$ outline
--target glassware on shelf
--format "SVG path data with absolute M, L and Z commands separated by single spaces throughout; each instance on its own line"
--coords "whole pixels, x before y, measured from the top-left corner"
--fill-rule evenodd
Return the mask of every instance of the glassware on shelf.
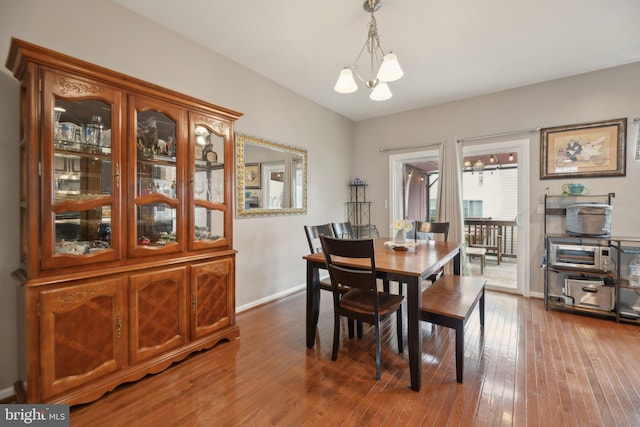
M 75 140 L 76 130 L 78 126 L 74 123 L 68 122 L 60 122 L 60 136 L 64 143 L 70 144 L 76 141 Z
M 95 114 L 92 118 L 91 123 L 85 125 L 84 131 L 85 141 L 86 143 L 92 146 L 100 145 L 102 137 L 102 133 L 104 129 L 101 116 Z
M 205 191 L 205 183 L 202 181 L 196 181 L 194 188 L 194 190 L 197 196 L 197 198 L 202 199 L 202 195 Z
M 54 107 L 55 120 L 54 121 L 54 140 L 58 140 L 62 139 L 61 128 L 60 120 L 62 113 L 67 112 L 65 111 L 67 110 L 62 107 Z
M 217 181 L 213 182 L 214 198 L 213 202 L 218 203 L 222 203 L 222 198 L 221 194 L 222 190 L 222 186 L 221 182 Z

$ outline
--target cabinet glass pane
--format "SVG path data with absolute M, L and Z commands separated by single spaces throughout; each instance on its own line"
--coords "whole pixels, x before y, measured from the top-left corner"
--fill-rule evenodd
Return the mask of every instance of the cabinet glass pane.
M 85 199 L 100 195 L 110 195 L 112 191 L 111 174 L 111 110 L 109 105 L 102 101 L 94 100 L 71 101 L 56 99 L 54 111 L 55 115 L 54 128 L 54 164 L 55 196 L 56 202 L 72 199 Z
M 224 173 L 223 169 L 204 169 L 198 168 L 195 174 L 193 190 L 194 190 L 194 196 L 196 200 L 204 201 L 219 204 L 224 204 Z
M 111 178 L 112 174 L 110 157 L 98 157 L 91 155 L 62 153 L 57 149 L 54 158 L 55 199 L 57 203 L 67 200 L 73 200 L 86 199 L 102 195 L 111 195 L 112 191 Z
M 143 196 L 153 194 L 159 194 L 174 198 L 176 197 L 176 185 L 177 179 L 175 162 L 166 164 L 158 161 L 153 162 L 145 161 L 138 161 L 138 175 L 136 192 L 136 196 Z
M 82 255 L 102 251 L 110 248 L 111 234 L 111 206 L 101 206 L 93 209 L 78 211 L 68 211 L 61 213 L 57 213 L 55 219 L 55 237 L 56 241 L 55 250 L 55 254 L 69 254 Z
M 163 246 L 167 244 L 176 242 L 176 208 L 166 203 L 151 203 L 137 207 L 137 244 L 148 246 Z
M 172 198 L 176 197 L 177 169 L 176 164 L 176 141 L 175 143 L 176 122 L 164 114 L 156 111 L 137 112 L 137 177 L 136 197 L 154 193 L 160 193 Z
M 54 232 L 56 254 L 66 254 L 81 255 L 103 251 L 110 248 L 111 240 L 111 221 L 113 197 L 111 138 L 111 105 L 99 100 L 75 100 L 55 99 L 53 137 L 53 184 L 54 198 L 52 207 L 55 211 Z M 103 202 L 96 203 L 97 198 L 102 198 Z M 85 209 L 88 204 L 93 207 Z
M 179 202 L 177 198 L 178 180 L 178 167 L 176 159 L 176 121 L 164 113 L 149 108 L 142 111 L 136 111 L 136 185 L 135 189 L 136 205 L 136 218 L 135 231 L 136 245 L 140 247 L 163 247 L 168 244 L 176 243 L 177 217 Z
M 175 162 L 176 154 L 176 122 L 163 113 L 151 110 L 137 112 L 137 136 L 138 160 L 146 159 L 171 160 Z
M 224 177 L 224 139 L 207 126 L 203 125 L 196 125 L 192 140 L 195 141 L 194 148 L 195 169 L 194 174 L 193 189 L 194 207 L 193 205 L 194 231 L 193 236 L 196 241 L 212 242 L 224 237 L 225 214 L 226 208 L 225 204 Z
M 55 148 L 63 153 L 70 152 L 75 152 L 99 154 L 111 154 L 111 109 L 108 103 L 97 100 L 91 100 L 73 101 L 56 99 L 54 110 L 55 114 L 54 131 Z
M 219 210 L 213 210 L 197 206 L 195 208 L 195 240 L 213 241 L 217 240 L 224 236 L 224 212 Z

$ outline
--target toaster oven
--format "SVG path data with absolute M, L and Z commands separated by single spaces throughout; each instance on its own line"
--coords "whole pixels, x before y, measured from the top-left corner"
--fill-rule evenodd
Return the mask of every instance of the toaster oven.
M 561 243 L 550 243 L 549 254 L 549 265 L 557 267 L 571 268 L 604 272 L 611 271 L 612 266 L 610 250 L 609 246 L 589 245 L 581 245 Z

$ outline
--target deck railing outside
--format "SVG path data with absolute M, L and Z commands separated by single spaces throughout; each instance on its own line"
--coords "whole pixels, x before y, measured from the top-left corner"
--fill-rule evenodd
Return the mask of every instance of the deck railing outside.
M 486 247 L 488 255 L 495 255 L 500 257 L 513 258 L 517 258 L 518 237 L 516 220 L 494 220 L 490 218 L 467 218 L 464 220 L 465 228 L 465 235 L 468 245 Z

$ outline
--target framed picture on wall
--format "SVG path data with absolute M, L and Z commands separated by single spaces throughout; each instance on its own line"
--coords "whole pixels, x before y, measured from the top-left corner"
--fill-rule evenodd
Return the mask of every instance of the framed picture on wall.
M 261 163 L 255 163 L 253 164 L 245 164 L 245 189 L 261 189 Z
M 593 177 L 626 176 L 626 134 L 627 118 L 621 118 L 604 121 L 546 128 L 541 129 L 541 148 L 540 179 L 579 177 Z

